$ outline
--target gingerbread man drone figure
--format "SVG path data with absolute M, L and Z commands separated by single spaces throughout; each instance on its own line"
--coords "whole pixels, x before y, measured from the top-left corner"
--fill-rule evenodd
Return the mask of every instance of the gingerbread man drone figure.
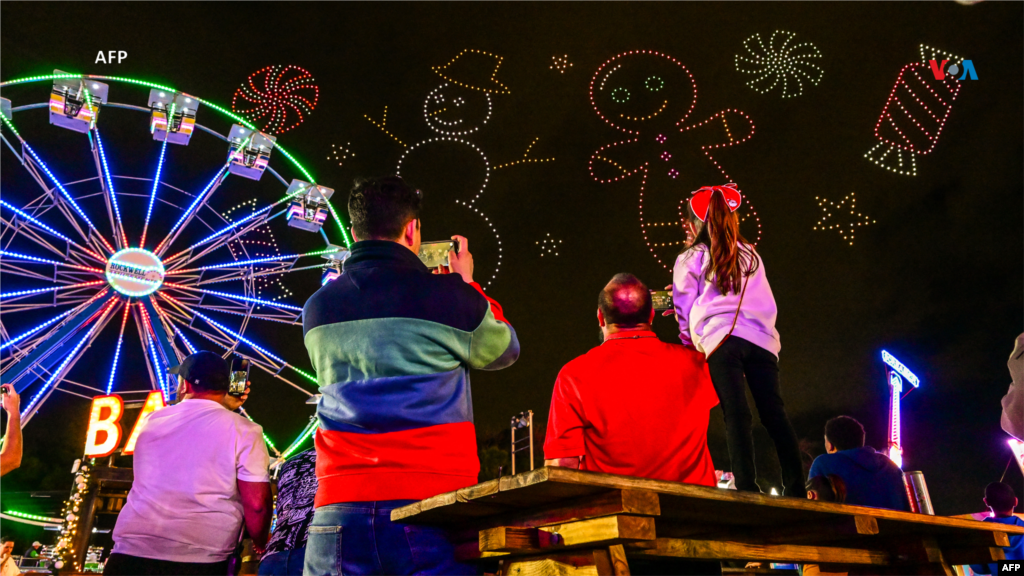
M 722 185 L 733 180 L 712 155 L 715 150 L 744 142 L 754 134 L 754 124 L 746 114 L 737 110 L 723 110 L 700 122 L 688 123 L 687 119 L 696 106 L 696 85 L 691 73 L 675 58 L 653 51 L 632 51 L 617 55 L 600 66 L 593 77 L 590 86 L 591 101 L 597 114 L 611 126 L 630 135 L 629 139 L 601 146 L 590 158 L 591 176 L 600 183 L 615 182 L 640 174 L 639 201 L 641 229 L 645 240 L 654 257 L 664 266 L 670 267 L 684 240 L 681 224 L 687 200 L 691 192 L 703 186 Z M 745 202 L 746 216 L 753 214 L 750 204 Z

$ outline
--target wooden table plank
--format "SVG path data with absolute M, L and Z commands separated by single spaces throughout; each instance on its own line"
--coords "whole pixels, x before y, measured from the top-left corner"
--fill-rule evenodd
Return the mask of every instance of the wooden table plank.
M 517 527 L 563 533 L 566 526 L 595 526 L 629 516 L 651 524 L 656 539 L 630 543 L 625 550 L 632 556 L 669 556 L 699 559 L 734 559 L 805 562 L 844 566 L 855 572 L 876 570 L 880 573 L 906 572 L 948 574 L 950 561 L 983 562 L 995 556 L 999 547 L 1007 544 L 1009 535 L 1024 534 L 1024 527 L 750 493 L 661 481 L 546 467 L 437 496 L 393 511 L 393 520 L 454 528 L 467 542 L 476 530 L 502 526 L 514 533 Z M 554 549 L 540 546 L 539 534 L 537 548 L 511 552 L 489 551 L 478 554 L 533 554 L 528 560 L 509 558 L 522 567 L 547 566 L 546 570 L 562 571 Z M 573 545 L 585 546 L 602 567 L 610 562 L 608 545 L 629 542 L 623 538 L 596 539 L 581 535 Z M 531 536 L 538 532 L 520 531 Z
M 724 541 L 666 538 L 658 537 L 656 549 L 631 549 L 630 553 L 639 556 L 649 556 L 715 560 L 730 560 L 827 563 L 882 565 L 890 565 L 890 555 L 884 551 L 818 546 L 786 545 L 762 545 Z
M 797 498 L 779 497 L 671 482 L 580 471 L 554 467 L 544 467 L 530 472 L 500 478 L 497 493 L 491 480 L 483 490 L 467 493 L 468 489 L 429 499 L 425 508 L 419 503 L 395 510 L 391 518 L 397 521 L 443 525 L 465 523 L 467 518 L 478 517 L 486 511 L 476 506 L 484 504 L 499 509 L 504 507 L 508 510 L 538 509 L 570 499 L 593 495 L 616 489 L 644 490 L 660 494 L 661 518 L 707 525 L 708 531 L 734 526 L 748 529 L 760 526 L 776 528 L 850 516 L 870 516 L 877 520 L 880 535 L 911 533 L 941 534 L 948 537 L 965 536 L 981 531 L 1024 535 L 1024 528 L 993 523 L 815 501 Z

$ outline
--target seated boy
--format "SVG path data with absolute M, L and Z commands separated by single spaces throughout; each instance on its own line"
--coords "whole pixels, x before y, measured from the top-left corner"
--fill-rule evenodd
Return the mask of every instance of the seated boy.
M 1024 526 L 1024 522 L 1012 513 L 1018 501 L 1011 486 L 1001 482 L 993 482 L 986 486 L 985 491 L 984 503 L 991 511 L 992 515 L 983 521 L 1020 526 Z M 1010 546 L 1003 548 L 1006 560 L 1024 560 L 1024 535 L 1014 535 L 1009 538 Z M 999 574 L 999 563 L 988 563 L 990 564 L 971 565 L 971 569 L 978 574 Z

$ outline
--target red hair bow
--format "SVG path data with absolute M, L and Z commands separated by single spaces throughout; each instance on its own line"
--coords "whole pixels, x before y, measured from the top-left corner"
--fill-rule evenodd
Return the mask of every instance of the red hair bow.
M 731 212 L 736 212 L 742 201 L 742 197 L 735 183 L 730 183 L 720 186 L 706 186 L 692 192 L 692 196 L 689 200 L 690 207 L 694 214 L 703 222 L 706 218 L 709 209 L 709 205 L 712 197 L 715 192 L 720 192 L 722 195 Z

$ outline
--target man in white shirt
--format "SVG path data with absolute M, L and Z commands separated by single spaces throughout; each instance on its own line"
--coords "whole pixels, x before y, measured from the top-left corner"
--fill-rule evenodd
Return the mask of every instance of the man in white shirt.
M 3 541 L 2 546 L 0 546 L 0 576 L 16 576 L 21 573 L 19 568 L 12 557 L 12 555 L 14 548 L 14 541 Z
M 164 574 L 169 575 L 223 575 L 227 573 L 229 559 L 238 542 L 243 522 L 259 553 L 266 545 L 272 513 L 272 502 L 268 471 L 269 457 L 260 426 L 226 409 L 239 401 L 228 402 L 229 368 L 225 360 L 210 352 L 201 351 L 188 357 L 172 372 L 177 374 L 185 392 L 183 401 L 152 414 L 137 441 L 134 454 L 134 481 L 126 503 L 119 515 L 113 534 L 115 544 L 104 572 L 108 575 Z

